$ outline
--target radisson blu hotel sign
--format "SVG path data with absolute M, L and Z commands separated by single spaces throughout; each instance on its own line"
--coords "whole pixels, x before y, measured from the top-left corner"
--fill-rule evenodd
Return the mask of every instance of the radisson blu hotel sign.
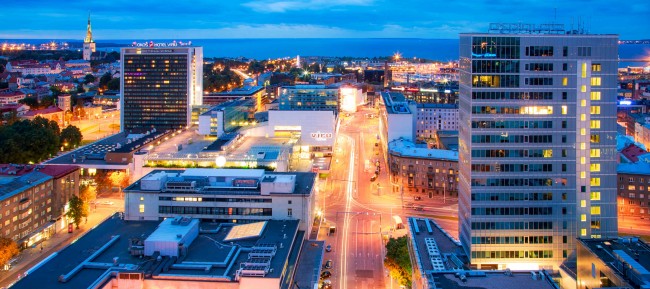
M 156 47 L 176 47 L 191 46 L 193 42 L 189 41 L 188 42 L 176 41 L 175 40 L 171 42 L 155 42 L 151 41 L 147 42 L 138 42 L 134 41 L 132 44 L 132 47 L 153 48 Z

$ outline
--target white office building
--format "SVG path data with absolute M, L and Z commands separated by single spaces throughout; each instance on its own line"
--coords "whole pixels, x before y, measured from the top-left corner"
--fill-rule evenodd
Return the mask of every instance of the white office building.
M 576 257 L 576 238 L 611 238 L 617 236 L 616 181 L 616 97 L 618 36 L 585 34 L 580 31 L 565 31 L 562 24 L 534 25 L 520 24 L 491 24 L 489 33 L 469 33 L 460 35 L 460 57 L 459 206 L 459 237 L 473 267 L 481 269 L 510 269 L 514 270 L 550 268 L 557 269 L 564 260 Z
M 314 188 L 315 174 L 300 172 L 287 173 L 269 172 L 259 169 L 189 169 L 185 170 L 154 170 L 125 189 L 125 220 L 158 220 L 163 218 L 186 217 L 212 222 L 241 223 L 248 223 L 266 220 L 300 220 L 300 230 L 310 231 L 314 212 Z
M 458 105 L 454 104 L 445 104 L 423 103 L 417 105 L 416 134 L 416 138 L 422 140 L 435 138 L 436 131 L 457 131 L 459 126 L 459 122 Z

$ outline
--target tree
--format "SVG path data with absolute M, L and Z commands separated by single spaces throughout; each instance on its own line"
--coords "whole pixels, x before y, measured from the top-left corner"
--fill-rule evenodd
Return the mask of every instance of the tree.
M 83 83 L 88 84 L 94 82 L 96 79 L 96 77 L 90 73 L 85 75 Z
M 31 97 L 27 97 L 19 101 L 19 103 L 24 104 L 28 106 L 33 109 L 38 108 L 38 102 L 37 98 Z
M 112 171 L 114 172 L 109 173 L 107 177 L 107 178 L 110 182 L 110 184 L 114 187 L 119 187 L 119 188 L 121 192 L 122 188 L 127 187 L 129 184 L 129 179 L 128 175 L 124 172 L 118 171 Z
M 10 125 L 0 126 L 0 163 L 27 163 L 31 162 L 36 163 L 41 161 L 56 153 L 59 149 L 60 135 L 58 124 L 53 121 L 49 121 L 41 117 L 36 117 L 33 121 L 25 120 L 17 121 Z
M 4 237 L 0 237 L 0 266 L 6 264 L 15 256 L 20 252 L 18 246 L 18 244 L 12 239 Z
M 101 76 L 99 83 L 99 87 L 104 88 L 106 87 L 108 83 L 112 80 L 113 77 L 112 76 L 109 72 L 106 72 L 105 74 Z
M 67 213 L 66 212 L 66 217 L 70 218 L 79 230 L 79 225 L 83 218 L 87 218 L 88 214 L 88 204 L 83 201 L 80 197 L 76 196 L 72 196 L 72 197 L 69 201 L 69 209 Z
M 119 78 L 115 77 L 117 78 L 112 78 L 107 84 L 107 88 L 108 90 L 112 90 L 116 91 L 120 90 L 120 78 Z
M 69 125 L 69 126 L 65 128 L 61 131 L 60 138 L 60 143 L 68 146 L 72 148 L 73 147 L 77 147 L 81 142 L 83 138 L 83 136 L 79 129 L 75 126 Z
M 386 245 L 386 257 L 384 261 L 384 266 L 388 269 L 391 276 L 397 280 L 400 284 L 408 287 L 410 289 L 412 280 L 411 279 L 412 269 L 407 245 L 408 243 L 406 236 L 404 236 L 397 238 L 391 238 Z
M 50 86 L 51 96 L 54 98 L 58 97 L 62 92 L 60 88 L 56 86 Z
M 88 185 L 82 185 L 80 189 L 80 198 L 85 204 L 89 204 L 96 199 L 97 196 L 96 187 Z

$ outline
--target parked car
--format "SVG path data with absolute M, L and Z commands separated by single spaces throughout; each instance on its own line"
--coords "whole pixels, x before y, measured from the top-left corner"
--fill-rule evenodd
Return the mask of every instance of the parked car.
M 415 195 L 414 200 L 418 201 L 422 199 L 421 198 L 420 196 L 416 196 Z
M 418 207 L 414 207 L 414 210 L 417 211 L 423 211 L 423 207 L 419 206 Z
M 328 252 L 331 252 L 332 250 L 332 249 L 331 245 L 327 245 L 325 249 L 327 253 Z
M 332 267 L 332 265 L 333 261 L 332 260 L 328 260 L 324 265 L 325 270 L 326 269 L 331 269 Z
M 320 276 L 321 279 L 326 279 L 331 277 L 331 273 L 328 271 L 323 271 Z
M 374 182 L 377 178 L 377 174 L 374 174 L 370 179 L 371 182 Z

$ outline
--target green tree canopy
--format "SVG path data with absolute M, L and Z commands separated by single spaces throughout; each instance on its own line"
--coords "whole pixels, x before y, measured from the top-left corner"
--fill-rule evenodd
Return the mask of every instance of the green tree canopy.
M 75 126 L 70 125 L 62 130 L 60 136 L 60 143 L 65 145 L 67 143 L 67 147 L 71 148 L 76 147 L 80 144 L 83 138 L 83 136 L 80 130 Z
M 72 219 L 73 223 L 75 224 L 77 229 L 79 229 L 79 226 L 83 218 L 87 218 L 89 209 L 88 203 L 85 203 L 80 197 L 76 196 L 72 196 L 72 197 L 69 201 L 69 209 L 66 215 L 68 218 Z
M 110 90 L 120 90 L 120 78 L 112 78 L 107 84 L 107 89 Z
M 27 97 L 19 101 L 19 103 L 24 104 L 28 106 L 33 109 L 38 108 L 39 105 L 38 102 L 37 98 L 31 97 Z
M 105 74 L 101 76 L 99 83 L 99 87 L 104 88 L 108 85 L 109 82 L 113 79 L 112 75 L 108 72 L 105 73 Z
M 57 123 L 37 116 L 33 121 L 27 120 L 17 121 L 10 125 L 0 126 L 0 163 L 37 163 L 48 158 L 59 150 L 60 138 L 59 128 Z
M 407 245 L 408 241 L 406 235 L 398 238 L 390 238 L 386 246 L 386 257 L 384 261 L 384 266 L 389 270 L 389 274 L 394 278 L 402 285 L 407 286 L 407 288 L 411 288 L 412 269 Z
M 83 83 L 87 84 L 90 83 L 94 82 L 96 79 L 96 77 L 90 73 L 85 75 Z

